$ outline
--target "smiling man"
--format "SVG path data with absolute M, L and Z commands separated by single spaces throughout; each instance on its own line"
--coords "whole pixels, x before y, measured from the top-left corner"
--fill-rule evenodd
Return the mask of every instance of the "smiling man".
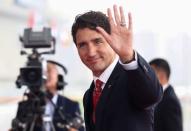
M 113 8 L 114 12 L 114 19 L 112 15 L 111 9 L 108 9 L 108 16 L 98 11 L 90 11 L 83 14 L 77 15 L 72 27 L 72 34 L 75 45 L 76 43 L 77 50 L 81 60 L 92 72 L 93 76 L 93 80 L 91 85 L 84 95 L 83 103 L 84 105 L 84 112 L 86 131 L 153 131 L 153 119 L 154 105 L 161 100 L 163 92 L 161 87 L 151 67 L 133 48 L 133 34 L 131 13 L 128 14 L 129 22 L 127 26 L 122 6 L 118 8 L 115 4 Z

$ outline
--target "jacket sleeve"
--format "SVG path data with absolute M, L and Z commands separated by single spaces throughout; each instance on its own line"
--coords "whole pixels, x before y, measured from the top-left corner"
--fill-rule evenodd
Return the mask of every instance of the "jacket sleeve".
M 129 70 L 127 71 L 128 81 L 129 92 L 130 98 L 131 100 L 134 105 L 140 108 L 146 108 L 144 109 L 151 107 L 156 104 L 160 101 L 163 95 L 163 91 L 161 86 L 155 74 L 155 73 L 148 63 L 138 54 L 138 68 L 135 70 Z

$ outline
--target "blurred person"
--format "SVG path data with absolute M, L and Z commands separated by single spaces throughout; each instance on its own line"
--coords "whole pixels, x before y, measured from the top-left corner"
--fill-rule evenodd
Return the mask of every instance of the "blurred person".
M 77 115 L 81 113 L 80 110 L 78 102 L 71 100 L 68 98 L 58 93 L 58 71 L 55 64 L 51 63 L 47 63 L 47 79 L 45 85 L 46 90 L 47 94 L 48 97 L 47 97 L 45 106 L 44 115 L 48 116 L 46 118 L 46 119 L 50 119 L 51 118 L 53 122 L 52 123 L 48 122 L 47 123 L 39 124 L 37 120 L 37 122 L 33 129 L 34 129 L 34 131 L 78 131 L 84 131 L 84 127 L 83 126 L 78 129 L 80 130 L 70 127 L 64 127 L 65 122 L 61 116 L 62 115 L 63 115 L 66 120 L 71 120 L 77 117 Z M 18 119 L 20 119 L 28 114 L 25 113 L 27 105 L 28 106 L 30 107 L 31 102 L 25 101 L 20 103 L 19 102 L 19 106 L 17 114 Z M 63 113 L 61 114 L 60 113 L 61 111 Z M 31 123 L 30 127 L 31 129 L 31 125 L 32 125 Z M 27 127 L 27 131 L 29 130 Z M 33 109 L 28 109 L 31 110 Z M 57 124 L 59 123 L 60 125 Z
M 159 102 L 163 94 L 162 89 L 154 72 L 150 66 L 133 48 L 133 31 L 131 14 L 128 15 L 129 21 L 127 25 L 122 7 L 119 7 L 119 12 L 117 5 L 113 5 L 114 17 L 113 19 L 111 9 L 108 9 L 108 16 L 101 12 L 97 11 L 89 11 L 83 14 L 77 15 L 72 26 L 72 34 L 74 42 L 77 48 L 78 53 L 81 60 L 92 72 L 93 76 L 93 80 L 91 85 L 84 95 L 83 102 L 86 131 L 153 131 L 153 127 L 154 105 Z
M 163 87 L 164 93 L 162 100 L 156 107 L 155 111 L 154 124 L 154 131 L 183 131 L 183 130 L 182 111 L 181 106 L 179 99 L 176 94 L 172 86 L 169 82 L 170 74 L 171 72 L 170 67 L 168 63 L 165 59 L 159 58 L 152 59 L 149 64 L 151 65 L 151 66 L 155 71 L 160 83 L 161 83 L 162 87 Z

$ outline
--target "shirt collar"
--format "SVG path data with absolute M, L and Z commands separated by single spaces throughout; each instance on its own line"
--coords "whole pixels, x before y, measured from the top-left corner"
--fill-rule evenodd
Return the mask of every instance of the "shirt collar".
M 57 103 L 58 95 L 58 93 L 54 94 L 54 95 L 52 99 L 52 101 L 55 105 Z
M 94 76 L 93 80 L 94 78 L 94 83 L 98 78 L 100 80 L 105 84 L 109 78 L 111 74 L 114 69 L 114 68 L 117 63 L 119 59 L 117 55 L 116 58 L 114 60 L 105 70 L 99 77 Z
M 164 91 L 169 87 L 169 83 L 167 83 L 162 86 L 163 87 L 163 91 Z

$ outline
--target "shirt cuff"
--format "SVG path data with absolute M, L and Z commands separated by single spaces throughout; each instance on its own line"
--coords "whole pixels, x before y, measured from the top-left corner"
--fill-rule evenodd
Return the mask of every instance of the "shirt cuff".
M 138 68 L 138 62 L 137 57 L 137 53 L 135 50 L 135 60 L 127 64 L 123 64 L 119 58 L 119 63 L 122 65 L 125 70 L 134 70 Z

